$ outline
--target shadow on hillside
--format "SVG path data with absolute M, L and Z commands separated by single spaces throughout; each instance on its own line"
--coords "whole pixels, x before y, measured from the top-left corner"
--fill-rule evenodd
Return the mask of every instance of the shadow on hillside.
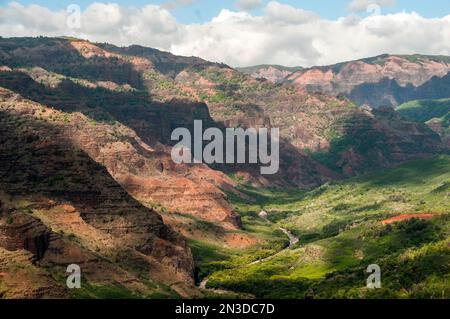
M 396 80 L 387 78 L 382 79 L 376 83 L 365 83 L 355 86 L 347 96 L 353 101 L 360 105 L 368 104 L 376 108 L 383 106 L 395 106 L 409 101 L 421 99 L 437 99 L 450 97 L 450 72 L 445 76 L 441 77 L 435 76 L 423 84 L 417 87 L 411 84 L 404 86 L 399 85 Z
M 331 266 L 336 269 L 347 269 L 361 265 L 367 266 L 371 263 L 377 263 L 385 258 L 394 256 L 411 248 L 417 248 L 428 243 L 434 243 L 445 238 L 445 233 L 438 223 L 429 220 L 411 219 L 401 223 L 386 226 L 383 230 L 366 232 L 364 240 L 354 237 L 351 231 L 342 232 L 343 230 L 338 231 L 339 235 L 334 236 L 331 241 L 327 243 L 327 250 L 324 256 L 324 260 Z
M 8 54 L 0 56 L 0 64 L 7 65 L 16 68 L 40 67 L 46 70 L 70 77 L 81 78 L 94 81 L 111 81 L 120 84 L 128 84 L 135 88 L 140 89 L 144 88 L 142 74 L 135 70 L 134 66 L 128 61 L 112 56 L 102 56 L 102 52 L 97 52 L 92 48 L 94 55 L 89 58 L 84 57 L 71 43 L 70 39 L 56 38 L 28 38 L 4 38 L 0 39 L 0 48 Z M 74 43 L 81 43 L 78 40 Z
M 158 141 L 170 144 L 170 134 L 175 127 L 185 127 L 190 128 L 193 124 L 194 119 L 201 119 L 207 123 L 213 123 L 206 104 L 175 100 L 168 103 L 164 103 L 153 101 L 148 93 L 144 91 L 117 92 L 102 88 L 90 88 L 82 86 L 69 80 L 62 80 L 56 88 L 51 88 L 36 82 L 26 74 L 21 72 L 0 72 L 0 85 L 15 92 L 28 99 L 64 112 L 80 112 L 95 121 L 110 124 L 118 121 L 134 130 L 146 142 L 151 145 Z
M 203 120 L 203 129 L 210 127 L 216 127 L 225 132 L 225 124 L 216 122 L 211 118 L 207 104 L 181 100 L 175 100 L 165 103 L 153 101 L 150 95 L 144 91 L 115 92 L 102 88 L 88 88 L 68 80 L 61 81 L 57 87 L 51 88 L 38 83 L 24 72 L 0 72 L 0 85 L 15 92 L 28 99 L 64 112 L 80 112 L 95 121 L 111 124 L 117 121 L 134 130 L 143 141 L 153 147 L 157 142 L 170 146 L 176 143 L 170 139 L 172 131 L 176 128 L 181 127 L 188 128 L 192 133 L 194 120 Z M 281 173 L 266 177 L 275 187 L 289 184 L 309 185 L 313 187 L 320 184 L 319 174 L 313 161 L 303 154 L 288 142 L 282 139 L 280 147 L 281 161 Z M 254 176 L 260 176 L 260 164 L 217 164 L 210 167 L 232 174 L 236 171 L 243 170 Z M 289 173 L 296 174 L 296 170 L 301 170 L 305 166 L 309 171 L 304 173 L 299 180 L 293 180 Z M 299 167 L 299 158 L 304 161 Z M 250 106 L 253 110 L 256 106 Z
M 324 152 L 314 152 L 310 153 L 314 159 L 336 172 L 349 176 L 358 175 L 379 169 L 392 167 L 408 161 L 440 153 L 443 149 L 440 137 L 427 126 L 420 123 L 413 123 L 403 120 L 400 115 L 389 109 L 373 110 L 373 116 L 360 112 L 346 117 L 335 129 L 337 136 L 331 140 L 329 149 Z
M 86 222 L 115 236 L 127 236 L 123 227 L 116 227 L 117 220 L 128 223 L 137 235 L 136 248 L 143 249 L 147 246 L 147 241 L 151 242 L 153 234 L 166 239 L 171 234 L 164 226 L 159 216 L 130 196 L 110 175 L 104 167 L 93 160 L 84 151 L 72 148 L 71 143 L 64 140 L 59 133 L 59 129 L 46 123 L 22 116 L 13 116 L 8 112 L 0 111 L 0 187 L 7 193 L 16 197 L 34 198 L 36 202 L 40 203 L 40 198 L 44 200 L 40 205 L 50 205 L 45 198 L 61 203 L 70 203 L 79 211 L 81 216 Z
M 226 123 L 217 123 L 211 118 L 207 105 L 184 100 L 175 100 L 165 103 L 154 101 L 145 86 L 141 72 L 136 71 L 131 63 L 112 57 L 107 58 L 99 56 L 86 58 L 71 46 L 68 40 L 44 38 L 20 38 L 18 39 L 0 39 L 1 48 L 12 57 L 3 56 L 1 62 L 14 68 L 25 67 L 39 67 L 66 76 L 95 81 L 110 81 L 120 84 L 128 84 L 139 90 L 124 92 L 111 91 L 103 88 L 88 88 L 68 80 L 63 80 L 54 88 L 48 87 L 36 82 L 25 73 L 17 72 L 0 72 L 0 85 L 22 95 L 23 97 L 65 112 L 80 112 L 95 121 L 111 124 L 117 121 L 134 130 L 144 142 L 153 147 L 158 142 L 167 145 L 175 144 L 170 138 L 173 128 L 186 127 L 192 131 L 194 119 L 203 120 L 204 129 L 208 127 L 216 127 L 224 131 Z M 296 171 L 304 168 L 298 164 L 299 159 L 305 160 L 307 157 L 286 141 L 282 141 L 282 173 L 267 177 L 273 185 L 293 184 L 315 186 L 321 182 L 316 175 L 320 175 L 309 158 L 307 167 L 311 172 L 300 177 L 307 182 L 301 180 L 293 181 L 290 175 L 296 175 Z M 200 68 L 215 64 L 196 58 L 191 66 L 192 58 L 177 57 L 141 47 L 119 48 L 103 45 L 98 46 L 112 52 L 134 56 L 146 57 L 157 61 L 155 67 L 166 75 L 187 67 Z M 246 171 L 252 176 L 259 178 L 259 164 L 254 165 L 212 165 L 212 167 L 231 174 L 236 171 Z M 242 107 L 253 112 L 261 112 L 256 105 Z M 175 60 L 175 65 L 169 65 Z M 25 47 L 28 50 L 19 50 Z
M 204 128 L 213 126 L 224 130 L 225 124 L 215 122 L 211 117 L 206 104 L 180 100 L 176 100 L 164 103 L 153 100 L 144 82 L 141 71 L 137 71 L 132 63 L 127 59 L 119 59 L 113 56 L 106 57 L 96 56 L 86 58 L 71 45 L 68 39 L 34 38 L 17 38 L 13 39 L 0 39 L 1 49 L 8 54 L 0 57 L 0 62 L 11 67 L 40 67 L 66 76 L 97 81 L 110 81 L 120 84 L 129 84 L 138 90 L 125 92 L 113 91 L 102 88 L 89 88 L 65 79 L 55 88 L 50 88 L 36 82 L 27 75 L 19 72 L 0 72 L 0 86 L 11 89 L 26 98 L 66 112 L 81 112 L 95 121 L 109 123 L 120 122 L 134 130 L 144 142 L 152 146 L 158 142 L 167 145 L 175 144 L 170 139 L 171 132 L 178 127 L 185 127 L 192 130 L 194 119 L 204 120 Z M 283 138 L 281 145 L 281 172 L 275 176 L 266 177 L 274 184 L 279 176 L 288 184 L 306 187 L 313 187 L 331 179 L 358 174 L 381 167 L 389 167 L 404 161 L 417 158 L 416 154 L 432 154 L 434 145 L 430 139 L 411 136 L 403 146 L 394 141 L 411 130 L 406 126 L 386 132 L 378 120 L 378 115 L 374 118 L 353 113 L 346 121 L 343 134 L 338 138 L 332 140 L 330 149 L 324 152 L 309 154 L 304 153 Z M 177 72 L 193 63 L 193 67 L 204 67 L 211 64 L 201 59 L 178 57 L 152 49 L 135 46 L 127 48 L 119 48 L 104 44 L 97 47 L 121 54 L 145 57 L 156 61 L 155 67 L 166 74 Z M 259 165 L 236 166 L 230 165 L 218 165 L 212 166 L 230 174 L 243 168 L 252 176 L 259 176 Z M 434 78 L 416 90 L 426 92 L 430 91 L 430 83 L 435 83 L 439 92 L 447 92 L 449 75 L 443 78 Z M 250 119 L 253 113 L 262 113 L 258 105 L 242 105 L 242 110 Z M 400 160 L 391 155 L 399 151 L 407 156 Z M 384 119 L 392 126 L 402 122 L 397 119 Z M 316 164 L 320 163 L 335 172 L 332 172 Z M 27 50 L 20 50 L 26 46 Z
M 390 187 L 403 185 L 414 186 L 424 185 L 424 181 L 428 181 L 441 176 L 443 177 L 450 172 L 450 157 L 444 155 L 439 156 L 428 159 L 423 159 L 410 162 L 402 166 L 388 172 L 381 174 L 372 174 L 364 180 L 372 187 Z
M 272 186 L 296 185 L 305 188 L 313 188 L 329 180 L 339 178 L 344 174 L 348 176 L 398 164 L 407 160 L 417 159 L 417 154 L 434 154 L 440 138 L 423 125 L 419 124 L 424 134 L 409 138 L 402 144 L 391 138 L 407 134 L 408 129 L 402 121 L 398 120 L 393 112 L 376 111 L 374 117 L 358 113 L 347 117 L 341 127 L 341 137 L 332 140 L 329 150 L 306 155 L 282 138 L 280 145 L 280 172 L 272 176 L 263 176 Z M 115 92 L 102 88 L 89 88 L 65 79 L 54 89 L 36 82 L 26 74 L 21 72 L 0 72 L 0 85 L 22 95 L 23 97 L 65 112 L 80 112 L 95 121 L 112 124 L 117 121 L 134 130 L 143 141 L 152 147 L 158 142 L 169 146 L 176 143 L 170 139 L 172 131 L 179 127 L 187 127 L 192 133 L 194 120 L 198 119 L 203 121 L 203 128 L 216 127 L 224 131 L 226 124 L 218 123 L 211 118 L 206 104 L 180 100 L 175 100 L 165 103 L 153 101 L 150 95 L 144 91 Z M 209 166 L 229 174 L 239 171 L 244 171 L 257 179 L 260 174 L 260 164 L 215 164 Z M 391 155 L 397 153 L 399 146 L 405 158 L 401 160 L 395 158 Z M 379 125 L 381 121 L 395 122 L 396 128 L 391 125 L 387 128 Z M 355 155 L 344 156 L 350 149 Z M 352 169 L 348 172 L 343 171 L 347 167 Z M 324 165 L 321 169 L 316 163 Z M 252 111 L 255 106 L 248 106 Z M 327 172 L 326 167 L 332 170 Z
M 190 57 L 178 56 L 152 48 L 145 47 L 137 45 L 133 45 L 128 47 L 119 47 L 105 43 L 96 43 L 97 46 L 107 51 L 123 55 L 143 57 L 149 59 L 154 63 L 154 67 L 161 73 L 172 78 L 174 78 L 182 71 L 187 69 L 196 71 L 200 71 L 212 66 L 224 67 L 229 68 L 226 64 L 210 62 L 197 57 Z

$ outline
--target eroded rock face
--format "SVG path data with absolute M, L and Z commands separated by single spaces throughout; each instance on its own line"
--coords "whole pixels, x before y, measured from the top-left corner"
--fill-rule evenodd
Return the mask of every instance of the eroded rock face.
M 42 194 L 56 203 L 69 203 L 77 209 L 82 220 L 93 228 L 120 240 L 120 245 L 113 247 L 116 252 L 126 249 L 140 253 L 152 259 L 148 264 L 153 263 L 165 267 L 167 273 L 172 273 L 181 280 L 192 281 L 193 275 L 193 262 L 191 253 L 184 239 L 164 224 L 161 217 L 154 211 L 145 207 L 133 198 L 110 176 L 105 168 L 94 161 L 82 150 L 76 147 L 66 137 L 60 126 L 43 121 L 39 121 L 32 115 L 42 108 L 37 104 L 22 99 L 11 92 L 2 90 L 1 101 L 0 120 L 2 124 L 0 130 L 0 177 L 0 182 L 5 192 L 19 196 Z M 33 252 L 40 259 L 47 245 L 48 233 L 27 219 L 18 222 L 1 229 L 9 238 L 7 248 L 24 248 Z
M 183 291 L 190 287 L 190 279 L 183 277 L 181 269 L 186 269 L 186 265 L 181 257 L 173 260 L 172 256 L 181 253 L 175 250 L 173 244 L 159 238 L 141 245 L 133 249 L 118 238 L 89 224 L 81 218 L 78 209 L 68 204 L 61 205 L 41 195 L 39 196 L 26 196 L 27 214 L 9 208 L 0 220 L 0 296 L 8 298 L 69 298 L 73 292 L 53 278 L 62 278 L 68 276 L 67 267 L 74 264 L 80 267 L 82 279 L 82 288 L 88 284 L 108 287 L 119 286 L 125 290 L 144 295 L 153 292 L 142 278 L 171 286 L 176 284 L 183 296 Z M 0 191 L 0 195 L 10 198 L 9 206 L 14 204 L 14 197 Z M 167 238 L 173 235 L 168 233 L 161 236 Z
M 50 230 L 37 220 L 24 214 L 14 212 L 12 213 L 4 214 L 0 220 L 0 246 L 10 251 L 20 250 L 22 249 L 31 252 L 36 260 L 41 259 L 49 246 L 50 234 Z
M 315 67 L 293 73 L 286 78 L 286 82 L 290 82 L 299 87 L 304 88 L 312 92 L 320 92 L 335 96 L 340 94 L 344 94 L 360 105 L 367 103 L 372 107 L 389 106 L 396 106 L 410 99 L 430 98 L 420 95 L 425 93 L 417 92 L 416 88 L 423 86 L 434 78 L 444 78 L 450 71 L 450 64 L 448 59 L 436 57 L 422 56 L 397 56 L 383 55 L 374 58 L 355 61 L 324 67 Z M 439 92 L 435 92 L 434 98 L 440 98 Z
M 292 72 L 285 70 L 281 70 L 276 68 L 272 66 L 269 66 L 265 68 L 262 68 L 252 73 L 251 76 L 255 78 L 263 78 L 273 83 L 281 83 L 288 75 L 292 74 Z
M 391 108 L 380 108 L 371 112 L 361 111 L 346 119 L 341 125 L 335 128 L 341 137 L 330 149 L 326 157 L 333 162 L 334 169 L 340 172 L 347 177 L 362 173 L 371 167 L 382 165 L 386 167 L 394 166 L 399 163 L 427 156 L 430 154 L 442 152 L 445 148 L 439 136 L 425 125 L 420 123 L 405 121 Z M 349 145 L 346 149 L 341 146 Z
M 202 103 L 175 99 L 165 103 L 153 101 L 150 96 L 125 88 L 130 82 L 135 88 L 153 84 L 145 81 L 145 72 L 156 72 L 153 62 L 146 58 L 125 56 L 105 50 L 86 41 L 58 42 L 50 44 L 5 53 L 11 61 L 25 59 L 39 66 L 40 72 L 35 68 L 14 73 L 12 78 L 5 85 L 31 99 L 75 115 L 59 124 L 62 134 L 68 141 L 84 151 L 93 159 L 107 168 L 109 173 L 136 198 L 149 205 L 159 204 L 173 211 L 200 217 L 206 220 L 219 223 L 228 228 L 236 228 L 240 226 L 240 219 L 227 202 L 223 191 L 233 188 L 234 182 L 221 172 L 217 172 L 205 166 L 197 167 L 185 165 L 174 165 L 170 158 L 171 132 L 175 127 L 190 127 L 195 119 L 203 119 L 205 123 L 212 122 L 206 105 Z M 44 55 L 39 55 L 45 48 L 68 58 L 68 63 L 83 65 L 86 61 L 78 61 L 80 55 L 87 60 L 98 59 L 98 79 L 80 80 L 75 83 L 66 79 L 61 74 L 46 72 L 43 67 L 54 69 L 59 67 L 57 63 L 47 60 Z M 54 100 L 55 95 L 68 97 L 62 101 Z M 52 112 L 47 112 L 46 120 L 52 116 Z M 29 51 L 28 59 L 22 51 Z M 108 71 L 104 66 L 111 63 Z M 59 117 L 68 116 L 58 112 Z M 117 83 L 110 82 L 116 77 Z M 48 85 L 39 85 L 38 82 Z
M 264 79 L 274 84 L 283 83 L 287 77 L 295 72 L 304 69 L 301 67 L 286 67 L 278 65 L 259 65 L 257 66 L 245 67 L 237 68 L 237 70 L 248 75 L 256 79 Z
M 228 94 L 223 101 L 206 100 L 213 119 L 230 127 L 274 127 L 280 129 L 280 170 L 276 175 L 262 176 L 258 171 L 259 167 L 249 165 L 232 167 L 225 165 L 219 169 L 233 174 L 256 186 L 293 186 L 304 188 L 311 188 L 331 180 L 362 173 L 378 168 L 395 166 L 410 159 L 438 153 L 443 148 L 437 135 L 427 129 L 425 125 L 417 124 L 412 125 L 406 121 L 397 117 L 374 112 L 370 107 L 361 109 L 344 97 L 334 97 L 320 93 L 311 93 L 304 89 L 289 85 L 275 86 L 265 81 L 256 80 L 232 70 L 211 67 L 200 73 L 189 71 L 175 79 L 203 94 L 227 94 L 227 85 L 232 86 L 234 94 Z M 367 134 L 378 143 L 374 144 L 367 138 Z M 421 137 L 415 142 L 416 135 Z M 420 149 L 424 145 L 431 146 Z M 387 134 L 390 138 L 384 139 Z
M 447 149 L 450 149 L 450 132 L 448 124 L 443 123 L 443 120 L 439 119 L 433 119 L 429 121 L 428 120 L 427 124 L 433 131 L 440 135 L 441 138 L 444 144 L 445 146 L 446 144 Z M 447 115 L 448 119 L 449 115 Z
M 187 291 L 185 283 L 193 284 L 193 258 L 185 240 L 179 233 L 202 241 L 214 237 L 219 243 L 235 247 L 248 247 L 258 242 L 251 235 L 241 236 L 236 230 L 242 223 L 227 201 L 225 192 L 236 192 L 236 184 L 225 173 L 231 173 L 258 186 L 274 186 L 311 188 L 331 180 L 362 173 L 375 168 L 394 166 L 408 160 L 440 152 L 439 137 L 423 125 L 410 123 L 397 118 L 390 110 L 359 109 L 347 100 L 309 92 L 305 88 L 292 85 L 275 85 L 246 76 L 228 67 L 194 58 L 178 57 L 152 49 L 134 46 L 123 48 L 80 41 L 46 39 L 0 39 L 1 45 L 0 98 L 0 186 L 3 191 L 13 197 L 13 210 L 31 209 L 33 218 L 8 222 L 1 228 L 6 248 L 0 248 L 0 268 L 12 272 L 2 256 L 29 257 L 39 260 L 29 278 L 46 269 L 62 271 L 69 262 L 81 263 L 91 280 L 122 285 L 144 293 L 149 289 L 140 278 L 151 279 L 176 289 L 182 295 Z M 170 156 L 172 130 L 178 127 L 192 128 L 195 119 L 203 120 L 205 126 L 229 127 L 279 127 L 282 138 L 280 148 L 281 160 L 279 174 L 262 177 L 259 166 L 244 165 L 238 166 L 175 165 Z M 340 73 L 344 89 L 363 81 L 377 81 L 380 72 L 377 63 L 363 62 L 341 67 L 341 71 L 318 69 L 306 70 L 299 84 L 334 89 L 335 74 Z M 401 75 L 402 83 L 427 80 L 408 76 L 421 71 L 403 61 L 387 61 L 383 77 L 402 72 L 394 65 L 401 64 L 410 72 Z M 156 209 L 160 211 L 166 222 L 175 227 L 178 233 L 166 225 Z M 196 223 L 208 226 L 206 231 L 199 227 L 189 230 Z M 386 99 L 396 100 L 397 96 L 391 93 Z M 426 66 L 432 71 L 439 66 Z

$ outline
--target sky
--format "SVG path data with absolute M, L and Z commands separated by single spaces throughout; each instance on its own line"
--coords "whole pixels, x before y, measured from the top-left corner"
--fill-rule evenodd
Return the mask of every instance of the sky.
M 108 0 L 104 1 L 70 0 L 30 0 L 16 1 L 0 0 L 0 36 L 57 36 L 68 35 L 99 42 L 107 42 L 122 46 L 134 44 L 149 46 L 181 55 L 198 56 L 213 61 L 226 63 L 232 66 L 244 66 L 260 64 L 279 64 L 289 66 L 301 66 L 324 65 L 387 53 L 396 54 L 411 54 L 416 53 L 450 55 L 450 0 L 242 0 L 138 0 L 130 1 Z

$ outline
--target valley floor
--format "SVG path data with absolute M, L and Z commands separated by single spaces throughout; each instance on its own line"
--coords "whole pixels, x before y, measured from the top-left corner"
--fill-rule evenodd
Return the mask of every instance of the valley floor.
M 371 174 L 341 182 L 327 184 L 311 191 L 297 191 L 265 190 L 242 186 L 241 191 L 254 200 L 244 200 L 234 195 L 228 196 L 243 218 L 244 233 L 259 238 L 258 243 L 245 249 L 224 248 L 216 243 L 191 242 L 197 262 L 199 277 L 207 288 L 219 289 L 250 294 L 260 298 L 450 298 L 450 239 L 449 235 L 450 207 L 450 157 L 444 155 L 429 159 L 414 161 L 395 169 Z M 378 264 L 381 268 L 382 288 L 373 290 L 366 287 L 367 267 L 372 264 Z M 267 220 L 258 216 L 263 209 L 268 212 Z M 289 239 L 283 229 L 294 235 Z M 294 237 L 300 238 L 293 246 Z

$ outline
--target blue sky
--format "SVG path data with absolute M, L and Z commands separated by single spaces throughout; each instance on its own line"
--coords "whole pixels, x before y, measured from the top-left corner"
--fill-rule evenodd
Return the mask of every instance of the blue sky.
M 224 8 L 232 10 L 237 10 L 234 0 L 194 0 L 192 4 L 181 6 L 171 11 L 180 23 L 203 23 L 218 15 L 219 12 Z M 427 18 L 441 17 L 450 14 L 450 0 L 396 0 L 395 6 L 386 7 L 381 10 L 383 14 L 393 13 L 405 11 L 410 12 L 414 11 Z M 299 8 L 312 11 L 316 13 L 325 19 L 334 19 L 348 15 L 347 8 L 350 0 L 284 0 L 280 2 Z M 79 4 L 83 9 L 95 1 L 86 0 L 19 0 L 18 2 L 22 4 L 38 4 L 53 9 L 64 9 L 70 4 Z M 162 4 L 170 0 L 133 0 L 129 1 L 117 0 L 100 0 L 97 2 L 106 2 L 117 3 L 126 6 L 142 6 L 148 4 Z M 251 11 L 254 15 L 262 14 L 262 8 Z M 1 5 L 11 2 L 7 0 L 0 0 Z M 270 0 L 262 0 L 263 5 Z

